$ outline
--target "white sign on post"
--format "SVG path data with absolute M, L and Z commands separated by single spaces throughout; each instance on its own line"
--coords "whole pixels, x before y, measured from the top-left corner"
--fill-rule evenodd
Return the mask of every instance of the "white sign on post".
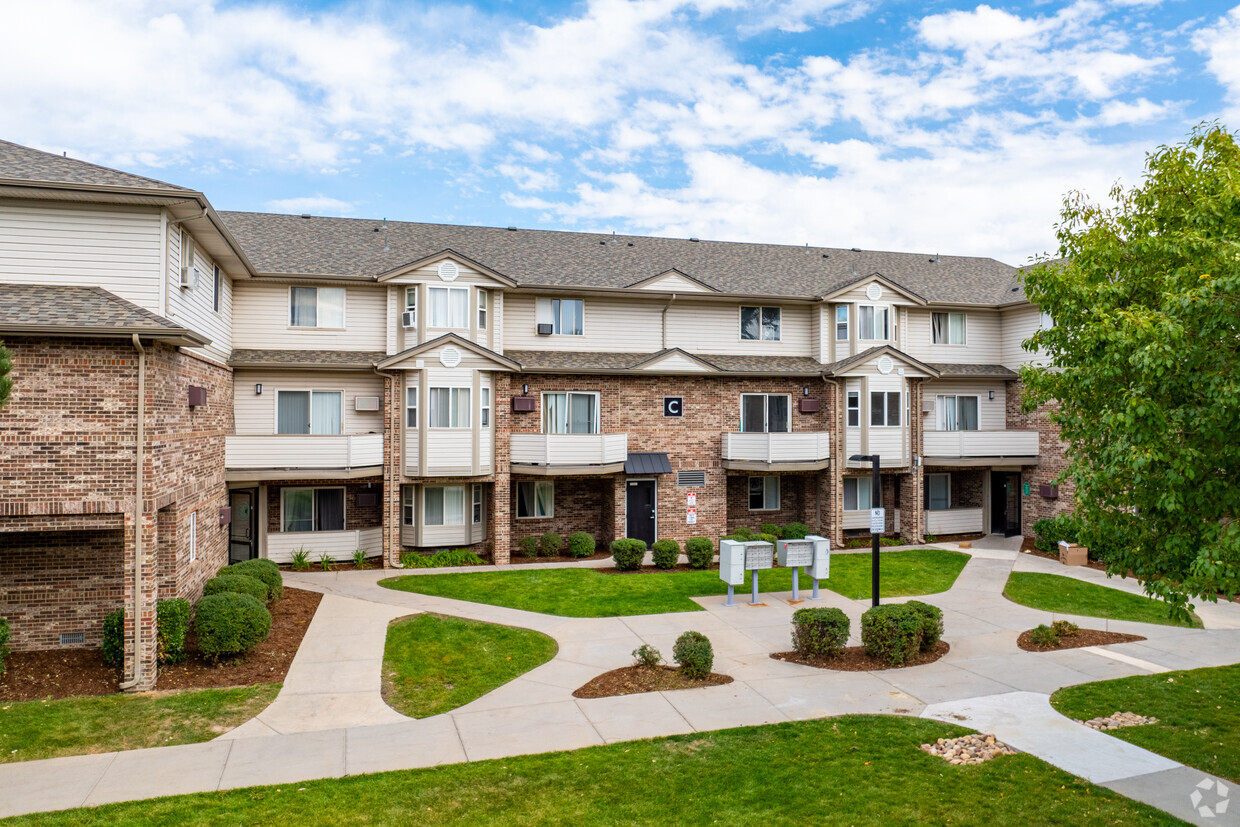
M 870 529 L 871 533 L 880 534 L 884 532 L 885 528 L 885 508 L 879 507 L 870 509 Z

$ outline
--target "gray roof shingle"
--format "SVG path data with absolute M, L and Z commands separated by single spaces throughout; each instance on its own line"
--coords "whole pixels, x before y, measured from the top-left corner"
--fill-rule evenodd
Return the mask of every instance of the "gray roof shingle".
M 523 372 L 556 371 L 619 371 L 640 370 L 639 366 L 650 361 L 659 354 L 647 352 L 642 353 L 529 351 L 506 351 L 504 355 L 520 364 Z M 693 357 L 728 373 L 814 374 L 821 373 L 823 366 L 810 357 L 762 356 L 744 356 L 709 354 L 692 354 Z M 648 372 L 658 374 L 657 368 Z
M 387 353 L 380 351 L 293 350 L 238 349 L 233 351 L 229 359 L 229 364 L 234 367 L 274 367 L 336 369 L 369 369 L 387 357 Z
M 10 179 L 40 183 L 64 184 L 194 192 L 186 188 L 153 179 L 34 149 L 0 139 L 0 179 Z
M 995 364 L 961 364 L 939 363 L 926 363 L 940 372 L 942 378 L 955 377 L 980 377 L 991 378 L 996 377 L 1015 378 L 1019 375 L 1014 371 L 1004 366 Z
M 0 287 L 0 331 L 97 334 L 136 333 L 191 340 L 204 344 L 209 341 L 177 324 L 98 287 L 88 286 L 57 286 L 2 283 Z

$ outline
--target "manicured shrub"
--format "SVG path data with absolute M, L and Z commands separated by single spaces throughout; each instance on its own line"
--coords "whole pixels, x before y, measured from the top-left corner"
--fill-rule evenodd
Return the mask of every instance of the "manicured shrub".
M 861 632 L 862 642 L 867 655 L 885 662 L 890 666 L 901 666 L 920 650 L 923 622 L 920 613 L 903 605 L 888 604 L 873 607 L 865 612 L 862 617 Z
M 265 604 L 267 600 L 267 587 L 262 581 L 248 575 L 238 574 L 221 574 L 207 581 L 204 587 L 204 595 L 212 595 L 227 592 L 250 595 Z
M 539 544 L 539 552 L 540 556 L 550 557 L 559 555 L 563 546 L 563 541 L 560 534 L 553 532 L 547 532 L 541 536 Z
M 570 556 L 576 558 L 582 558 L 591 556 L 595 553 L 596 545 L 595 538 L 590 534 L 586 532 L 576 532 L 568 537 L 568 551 Z
M 782 528 L 781 535 L 781 539 L 803 539 L 810 533 L 808 526 L 799 522 L 792 522 Z
M 221 592 L 204 596 L 196 606 L 194 626 L 200 652 L 207 660 L 216 661 L 244 653 L 267 638 L 270 630 L 271 616 L 262 601 L 251 595 L 232 592 Z
M 942 610 L 935 606 L 919 601 L 911 600 L 903 604 L 909 609 L 915 612 L 920 616 L 922 623 L 922 636 L 920 646 L 920 650 L 924 652 L 932 650 L 942 638 L 944 627 Z
M 401 557 L 402 566 L 406 568 L 423 568 L 469 566 L 487 564 L 485 560 L 469 549 L 460 548 L 452 550 L 442 550 L 432 555 L 426 555 L 415 552 L 407 553 Z
M 775 545 L 779 539 L 776 535 L 764 532 L 757 535 L 752 539 L 765 542 Z
M 690 567 L 694 569 L 707 569 L 712 565 L 714 554 L 713 544 L 709 538 L 703 537 L 693 537 L 686 542 L 686 551 Z
M 642 564 L 647 547 L 644 541 L 636 539 L 625 538 L 613 541 L 611 545 L 612 554 L 617 570 L 626 571 L 638 570 Z
M 756 534 L 752 530 L 745 527 L 742 527 L 732 531 L 731 538 L 741 542 L 750 541 L 756 539 Z
M 653 564 L 659 569 L 668 570 L 676 567 L 680 553 L 680 545 L 673 539 L 663 539 L 655 542 L 652 547 Z
M 644 644 L 633 650 L 632 655 L 635 660 L 635 665 L 649 668 L 653 668 L 659 665 L 664 659 L 658 649 L 648 644 Z
M 191 617 L 191 605 L 188 600 L 178 598 L 157 601 L 157 655 L 159 664 L 163 665 L 181 663 L 186 658 L 185 645 Z
M 1081 523 L 1073 514 L 1062 514 L 1055 517 L 1038 520 L 1033 525 L 1036 546 L 1039 550 L 1049 554 L 1058 554 L 1058 544 L 1061 540 L 1071 543 L 1078 542 L 1082 527 Z
M 102 654 L 104 662 L 110 666 L 119 667 L 123 664 L 125 647 L 124 638 L 124 609 L 116 609 L 105 616 L 102 627 Z
M 842 653 L 850 633 L 850 620 L 840 608 L 801 608 L 792 615 L 792 643 L 795 650 L 804 657 L 835 657 Z
M 1055 633 L 1062 637 L 1073 637 L 1080 633 L 1079 626 L 1071 622 L 1064 620 L 1059 620 L 1053 622 L 1052 627 Z
M 539 544 L 539 538 L 534 536 L 522 537 L 518 544 L 521 556 L 527 558 L 533 558 L 537 556 Z
M 777 539 L 781 539 L 780 529 L 776 524 L 770 523 L 761 524 L 760 533 L 763 534 L 773 535 Z
M 257 558 L 233 564 L 222 570 L 219 574 L 243 574 L 260 580 L 267 586 L 267 603 L 282 598 L 283 592 L 282 576 L 278 566 L 270 560 Z
M 4 618 L 0 618 L 0 676 L 4 676 L 6 669 L 5 660 L 10 652 L 8 644 L 10 639 L 11 633 L 8 621 Z
M 1043 646 L 1056 646 L 1059 642 L 1060 636 L 1053 627 L 1041 624 L 1030 631 L 1030 640 L 1034 645 Z
M 691 679 L 699 679 L 707 677 L 711 672 L 713 664 L 713 648 L 708 638 L 701 633 L 694 631 L 686 631 L 677 640 L 674 645 L 673 654 L 674 659 L 685 676 Z

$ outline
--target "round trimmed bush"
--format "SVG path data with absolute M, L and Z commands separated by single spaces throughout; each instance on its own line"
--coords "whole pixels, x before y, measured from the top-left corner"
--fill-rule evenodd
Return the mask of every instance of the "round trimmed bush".
M 105 663 L 110 666 L 119 667 L 123 664 L 124 654 L 124 609 L 116 609 L 105 616 L 102 628 L 102 656 Z
M 676 641 L 673 648 L 673 656 L 685 676 L 691 679 L 701 679 L 707 677 L 711 672 L 713 664 L 713 649 L 709 640 L 704 634 L 694 631 L 686 631 Z
M 760 533 L 774 536 L 776 539 L 780 539 L 780 529 L 776 524 L 770 523 L 760 525 Z
M 186 658 L 185 643 L 190 624 L 191 606 L 188 600 L 178 598 L 157 601 L 157 651 L 158 663 L 162 665 L 179 663 Z
M 920 651 L 926 652 L 932 650 L 942 638 L 944 628 L 942 610 L 935 606 L 920 601 L 909 600 L 903 606 L 918 614 L 922 622 L 922 636 L 920 644 Z
M 652 547 L 653 564 L 659 569 L 668 570 L 676 567 L 680 553 L 680 547 L 677 541 L 673 539 L 657 540 Z
M 268 591 L 266 584 L 262 581 L 250 576 L 242 574 L 221 574 L 207 581 L 204 587 L 204 595 L 212 595 L 229 592 L 249 595 L 266 604 Z
M 541 536 L 539 544 L 539 555 L 547 557 L 558 556 L 562 550 L 563 542 L 561 535 L 554 532 L 547 532 Z
M 624 571 L 634 571 L 639 569 L 642 564 L 647 547 L 644 541 L 636 539 L 625 538 L 613 541 L 611 545 L 611 551 L 617 570 Z
M 575 532 L 568 537 L 568 551 L 570 556 L 576 558 L 582 558 L 592 556 L 595 552 L 596 546 L 596 542 L 593 536 L 586 532 Z
M 278 565 L 267 559 L 256 558 L 233 564 L 222 570 L 219 574 L 241 574 L 256 578 L 264 583 L 267 588 L 267 603 L 280 599 L 283 594 L 283 586 L 282 577 Z
M 518 544 L 521 556 L 527 558 L 533 558 L 537 556 L 539 544 L 539 537 L 528 536 L 520 539 Z
M 923 632 L 923 616 L 914 609 L 898 604 L 888 604 L 873 607 L 862 614 L 861 637 L 867 655 L 885 662 L 890 666 L 901 666 L 919 651 Z
M 782 528 L 781 539 L 803 539 L 810 533 L 808 526 L 799 522 L 792 522 Z
M 752 539 L 769 543 L 774 546 L 777 542 L 779 538 L 774 534 L 763 532 L 756 536 Z
M 689 539 L 685 545 L 690 567 L 694 569 L 707 569 L 713 564 L 714 550 L 712 541 L 705 537 L 695 537 Z
M 792 617 L 792 644 L 797 653 L 805 657 L 836 657 L 843 652 L 850 633 L 850 620 L 840 608 L 822 608 L 806 608 L 797 610 Z
M 732 532 L 731 536 L 738 541 L 751 541 L 757 538 L 756 534 L 750 529 L 745 527 L 741 527 Z
M 271 616 L 261 600 L 251 595 L 232 592 L 221 592 L 203 597 L 197 604 L 194 628 L 197 636 L 199 650 L 206 660 L 216 661 L 244 653 L 267 638 L 270 630 Z

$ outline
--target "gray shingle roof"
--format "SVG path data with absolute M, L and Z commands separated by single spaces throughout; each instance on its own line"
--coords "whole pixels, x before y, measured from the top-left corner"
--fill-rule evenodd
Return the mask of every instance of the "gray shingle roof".
M 506 351 L 504 355 L 520 364 L 524 372 L 555 371 L 579 371 L 584 372 L 641 370 L 638 366 L 651 361 L 657 354 L 648 352 L 643 353 L 529 351 Z M 753 374 L 757 373 L 786 374 L 817 374 L 822 372 L 823 366 L 810 357 L 762 356 L 742 356 L 707 354 L 691 354 L 695 358 L 712 365 L 723 372 Z M 651 373 L 658 374 L 658 369 L 650 369 Z
M 758 295 L 814 297 L 829 293 L 876 272 L 930 301 L 993 305 L 1020 300 L 1014 267 L 986 258 L 728 242 L 535 230 L 525 230 L 356 219 L 293 216 L 242 212 L 221 212 L 223 219 L 261 273 L 370 278 L 450 249 L 524 285 L 541 285 L 622 288 L 673 269 L 725 293 Z
M 190 340 L 206 345 L 208 340 L 165 318 L 151 312 L 98 287 L 86 286 L 54 286 L 0 283 L 0 331 L 94 334 L 138 333 Z
M 1016 378 L 1018 374 L 1005 366 L 993 364 L 961 364 L 939 363 L 926 363 L 938 370 L 943 378 L 954 377 L 1005 377 Z
M 291 350 L 290 350 L 237 349 L 233 351 L 229 359 L 229 364 L 234 367 L 287 367 L 351 369 L 369 369 L 388 356 L 382 351 Z
M 88 186 L 123 187 L 154 190 L 193 191 L 172 184 L 96 165 L 88 162 L 56 155 L 5 141 L 0 140 L 0 179 L 14 179 L 37 183 L 74 184 Z

